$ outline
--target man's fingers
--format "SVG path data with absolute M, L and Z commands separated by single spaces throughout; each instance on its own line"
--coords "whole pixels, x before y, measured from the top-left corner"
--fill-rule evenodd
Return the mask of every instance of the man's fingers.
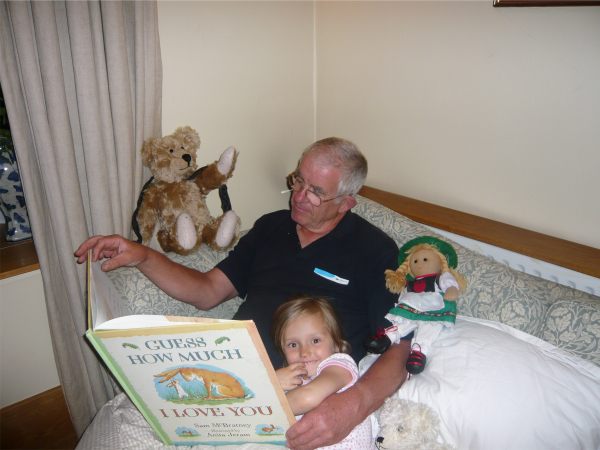
M 85 241 L 75 250 L 74 254 L 77 258 L 77 263 L 84 263 L 87 259 L 87 253 L 89 249 L 94 247 L 103 236 L 93 236 Z
M 78 263 L 86 262 L 88 253 L 91 249 L 91 261 L 94 262 L 105 259 L 101 266 L 102 270 L 106 272 L 122 266 L 130 264 L 133 260 L 132 256 L 127 254 L 129 248 L 125 240 L 121 237 L 117 235 L 109 236 L 92 236 L 79 246 L 75 253 Z
M 310 420 L 306 420 L 302 420 L 298 421 L 290 428 L 286 434 L 288 446 L 294 450 L 312 450 L 322 445 L 323 441 L 328 441 L 331 437 L 328 429 L 322 425 L 322 423 Z
M 119 256 L 115 256 L 115 257 L 105 260 L 101 265 L 101 270 L 104 272 L 108 272 L 112 270 L 121 266 L 121 265 L 119 261 Z

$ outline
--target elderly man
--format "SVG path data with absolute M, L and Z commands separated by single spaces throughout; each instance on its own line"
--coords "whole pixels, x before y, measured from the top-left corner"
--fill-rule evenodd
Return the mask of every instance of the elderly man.
M 354 196 L 363 185 L 367 172 L 367 161 L 353 143 L 339 138 L 327 138 L 314 143 L 304 151 L 290 180 L 292 191 L 290 210 L 277 211 L 261 217 L 227 257 L 213 269 L 205 273 L 176 264 L 164 255 L 119 236 L 94 236 L 85 241 L 75 252 L 78 262 L 85 261 L 87 250 L 92 248 L 94 260 L 105 259 L 101 269 L 108 271 L 125 265 L 136 267 L 170 296 L 205 310 L 238 295 L 246 299 L 234 318 L 255 320 L 275 367 L 280 365 L 281 357 L 274 349 L 269 333 L 272 315 L 277 306 L 292 296 L 302 294 L 323 296 L 330 300 L 341 320 L 346 338 L 352 345 L 354 358 L 358 359 L 364 355 L 362 341 L 379 327 L 384 326 L 384 318 L 397 297 L 385 289 L 384 271 L 397 265 L 397 247 L 392 239 L 350 210 L 357 204 Z M 405 365 L 410 349 L 410 342 L 406 340 L 391 347 L 353 387 L 342 393 L 332 395 L 288 430 L 288 446 L 296 450 L 311 449 L 339 442 L 402 384 L 406 377 Z

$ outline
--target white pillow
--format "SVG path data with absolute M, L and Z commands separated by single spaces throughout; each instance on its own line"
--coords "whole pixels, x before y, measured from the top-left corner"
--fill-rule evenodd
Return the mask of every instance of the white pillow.
M 458 449 L 517 449 L 521 450 L 542 449 L 600 449 L 600 367 L 565 352 L 544 341 L 500 323 L 462 316 L 458 316 L 454 330 L 441 334 L 429 353 L 425 371 L 408 379 L 398 392 L 399 397 L 427 404 L 439 414 L 442 437 Z

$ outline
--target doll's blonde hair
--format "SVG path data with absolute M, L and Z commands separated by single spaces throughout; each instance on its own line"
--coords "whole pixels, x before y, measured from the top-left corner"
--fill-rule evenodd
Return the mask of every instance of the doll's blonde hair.
M 338 352 L 349 354 L 351 349 L 350 345 L 344 338 L 339 319 L 330 302 L 323 298 L 317 297 L 303 296 L 289 300 L 278 307 L 273 317 L 273 324 L 271 332 L 273 341 L 279 352 L 284 355 L 283 349 L 285 345 L 284 340 L 284 333 L 289 323 L 302 315 L 318 315 L 323 321 L 327 330 L 329 333 Z
M 386 271 L 386 286 L 391 292 L 398 293 L 405 287 L 407 280 L 407 275 L 414 276 L 410 269 L 410 260 L 413 254 L 421 250 L 430 250 L 441 260 L 441 269 L 440 273 L 449 272 L 452 274 L 457 281 L 461 292 L 465 290 L 467 283 L 465 278 L 457 271 L 449 266 L 446 256 L 433 245 L 425 243 L 421 243 L 410 248 L 405 259 L 399 267 L 394 271 L 390 270 Z

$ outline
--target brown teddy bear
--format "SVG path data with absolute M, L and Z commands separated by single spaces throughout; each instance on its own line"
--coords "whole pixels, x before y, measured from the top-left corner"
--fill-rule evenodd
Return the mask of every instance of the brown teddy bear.
M 189 254 L 205 243 L 216 249 L 225 249 L 233 246 L 237 238 L 240 224 L 239 218 L 231 208 L 225 183 L 232 175 L 237 157 L 237 150 L 233 147 L 226 148 L 218 160 L 197 170 L 196 161 L 200 140 L 198 133 L 189 126 L 177 128 L 173 134 L 159 138 L 151 138 L 145 141 L 141 151 L 144 165 L 149 168 L 153 176 L 145 185 L 140 194 L 132 225 L 139 242 L 149 244 L 155 234 L 158 242 L 164 252 L 174 252 L 184 255 Z M 206 203 L 206 195 L 213 189 L 219 189 L 223 214 L 216 218 L 211 216 Z

